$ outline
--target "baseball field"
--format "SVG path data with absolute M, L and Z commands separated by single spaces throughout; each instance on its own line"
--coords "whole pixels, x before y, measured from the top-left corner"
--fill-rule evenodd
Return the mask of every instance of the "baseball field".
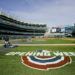
M 24 52 L 34 51 L 38 50 L 36 51 L 41 50 L 46 50 L 51 51 L 55 52 L 53 51 L 68 52 L 75 52 L 75 40 L 73 37 L 72 39 L 70 38 L 66 39 L 68 38 L 64 39 L 44 39 L 46 40 L 40 39 L 41 40 L 37 39 L 36 41 L 36 39 L 31 42 L 25 42 L 26 44 L 24 47 L 24 40 L 18 41 L 15 42 L 13 39 L 12 43 L 14 44 L 15 43 L 15 44 L 19 43 L 22 44 L 23 42 L 23 47 L 22 45 L 14 48 L 5 48 L 1 45 L 0 46 L 0 75 L 75 75 L 75 56 L 70 56 L 72 60 L 73 61 L 69 64 L 63 67 L 55 69 L 44 70 L 40 70 L 32 68 L 29 67 L 24 65 L 23 63 L 22 65 L 21 56 L 17 54 L 15 55 L 6 55 L 7 53 L 14 52 L 21 52 L 19 53 Z M 47 46 L 39 45 L 40 44 L 59 44 L 57 45 L 47 45 L 49 46 L 45 45 Z M 2 41 L 0 41 L 0 42 L 2 45 Z M 27 44 L 31 44 L 29 45 L 27 47 Z M 66 44 L 71 44 L 69 45 L 64 45 Z M 34 46 L 34 44 L 38 44 L 36 45 Z M 32 43 L 33 45 L 31 45 Z

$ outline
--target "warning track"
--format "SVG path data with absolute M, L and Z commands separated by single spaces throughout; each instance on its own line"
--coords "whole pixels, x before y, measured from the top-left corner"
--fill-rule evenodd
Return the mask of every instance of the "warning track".
M 24 46 L 75 46 L 75 44 L 14 44 L 12 45 Z M 0 44 L 0 46 L 3 46 L 3 44 Z

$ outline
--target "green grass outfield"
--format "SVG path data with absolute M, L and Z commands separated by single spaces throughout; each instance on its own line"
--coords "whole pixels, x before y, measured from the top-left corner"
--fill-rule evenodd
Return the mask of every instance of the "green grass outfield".
M 33 39 L 31 43 L 30 41 L 29 43 L 34 44 L 67 44 L 71 43 L 74 44 L 75 42 L 75 38 L 49 38 L 47 39 Z
M 75 38 L 40 38 L 36 39 L 38 38 L 33 38 L 32 40 L 27 42 L 26 39 L 13 39 L 11 40 L 10 38 L 10 42 L 14 44 L 75 44 Z M 0 44 L 3 44 L 5 42 L 2 40 L 0 40 Z
M 55 69 L 51 70 L 51 69 L 47 71 L 36 70 L 25 66 L 21 63 L 21 59 L 20 56 L 15 55 L 17 56 L 7 56 L 4 54 L 12 51 L 18 52 L 18 51 L 22 52 L 26 51 L 25 52 L 36 50 L 43 49 L 57 51 L 73 52 L 75 52 L 75 46 L 23 46 L 21 47 L 11 48 L 7 49 L 9 48 L 5 49 L 1 47 L 0 48 L 1 52 L 0 50 L 0 75 L 75 75 L 75 62 L 73 62 L 70 64 L 58 69 Z M 72 60 L 75 61 L 75 57 L 72 57 Z

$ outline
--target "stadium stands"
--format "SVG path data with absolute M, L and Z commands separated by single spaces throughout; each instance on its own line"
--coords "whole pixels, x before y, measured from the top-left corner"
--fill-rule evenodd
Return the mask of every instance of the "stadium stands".
M 3 35 L 20 35 L 33 36 L 43 36 L 46 31 L 46 27 L 47 29 L 46 25 L 38 24 L 32 24 L 26 23 L 19 21 L 18 20 L 13 18 L 13 17 L 6 15 L 8 14 L 0 13 L 0 34 Z

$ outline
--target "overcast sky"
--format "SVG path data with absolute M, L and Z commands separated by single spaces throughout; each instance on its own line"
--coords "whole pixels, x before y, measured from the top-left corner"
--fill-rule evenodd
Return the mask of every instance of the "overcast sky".
M 39 23 L 47 24 L 48 26 L 52 26 L 56 25 L 59 26 L 71 24 L 75 23 L 75 0 L 0 0 L 0 9 L 2 9 L 8 12 L 9 12 L 14 15 L 17 16 L 22 20 L 26 22 L 36 23 L 40 24 Z

